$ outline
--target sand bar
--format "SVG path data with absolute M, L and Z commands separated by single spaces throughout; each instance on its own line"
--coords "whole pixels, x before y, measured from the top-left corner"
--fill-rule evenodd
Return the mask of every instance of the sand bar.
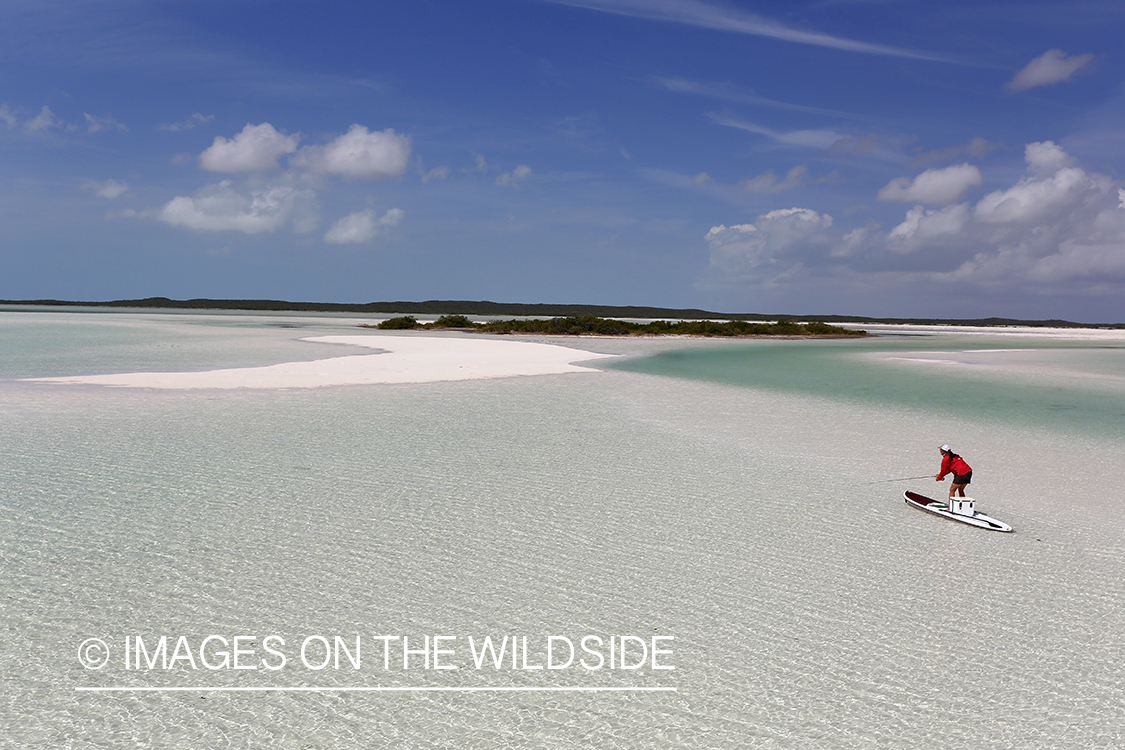
M 118 387 L 163 389 L 314 388 L 327 386 L 433 382 L 597 371 L 574 363 L 613 355 L 593 353 L 551 344 L 503 339 L 413 335 L 341 335 L 313 337 L 302 340 L 375 349 L 377 353 L 350 355 L 319 360 L 283 363 L 266 366 L 224 369 L 196 372 L 143 372 L 26 379 L 30 381 L 57 384 L 88 384 Z

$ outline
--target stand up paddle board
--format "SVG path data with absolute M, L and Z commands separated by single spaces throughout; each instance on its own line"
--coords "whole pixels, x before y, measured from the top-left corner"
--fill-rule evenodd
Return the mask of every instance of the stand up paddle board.
M 1012 532 L 1013 528 L 1009 525 L 996 519 L 976 511 L 974 505 L 974 501 L 970 498 L 955 498 L 951 504 L 928 498 L 911 491 L 904 491 L 905 503 L 950 519 L 987 529 L 1005 532 Z

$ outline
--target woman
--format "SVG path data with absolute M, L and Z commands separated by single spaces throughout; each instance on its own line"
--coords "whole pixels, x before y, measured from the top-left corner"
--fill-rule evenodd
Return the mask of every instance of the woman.
M 941 445 L 940 451 L 943 457 L 940 472 L 936 476 L 936 480 L 940 482 L 949 473 L 953 473 L 953 480 L 949 492 L 949 498 L 951 502 L 956 492 L 961 497 L 965 497 L 964 487 L 971 482 L 972 469 L 959 455 L 952 452 L 949 444 Z

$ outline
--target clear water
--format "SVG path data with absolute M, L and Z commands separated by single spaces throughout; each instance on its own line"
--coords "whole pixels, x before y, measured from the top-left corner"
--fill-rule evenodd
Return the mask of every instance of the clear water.
M 1069 341 L 988 336 L 932 336 L 924 338 L 889 336 L 861 341 L 763 341 L 718 344 L 665 351 L 642 358 L 632 358 L 609 365 L 618 369 L 907 409 L 943 411 L 953 424 L 966 417 L 1063 432 L 1089 432 L 1119 438 L 1125 437 L 1125 340 L 1115 338 Z
M 359 323 L 371 320 L 338 318 L 316 314 L 254 315 L 223 312 L 136 313 L 0 307 L 0 378 L 16 378 L 160 371 L 189 371 L 261 365 L 290 361 L 303 361 L 340 355 L 340 347 L 301 341 L 301 337 L 356 332 Z
M 880 396 L 782 387 L 808 368 L 790 365 L 792 375 L 770 388 L 622 371 L 438 384 L 283 391 L 164 392 L 0 381 L 0 580 L 5 638 L 0 639 L 0 747 L 525 748 L 1113 748 L 1125 745 L 1125 519 L 1119 505 L 1124 441 L 1098 430 L 1067 433 L 1025 422 L 965 417 L 952 426 L 946 404 L 899 405 Z M 125 670 L 119 661 L 89 672 L 76 659 L 79 643 L 97 636 L 116 646 L 125 635 L 279 634 L 286 637 L 453 634 L 673 634 L 675 671 L 601 672 L 384 670 L 366 660 L 363 670 Z M 5 319 L 4 352 L 21 351 L 18 375 L 71 374 L 121 363 L 164 369 L 270 362 L 303 350 L 298 331 L 252 315 L 233 321 L 91 314 L 88 320 Z M 1005 536 L 935 518 L 903 504 L 901 490 L 928 485 L 889 479 L 937 472 L 937 444 L 952 434 L 976 469 L 975 491 L 985 510 L 1017 527 Z M 554 687 L 674 686 L 675 693 L 223 693 L 215 686 Z M 909 370 L 917 363 L 864 360 L 869 350 L 814 344 L 816 369 L 837 372 Z M 1026 353 L 1027 360 L 991 375 L 1016 384 L 1076 366 L 1069 354 L 1056 360 Z M 640 354 L 716 348 L 713 342 L 588 341 L 588 347 Z M 119 685 L 192 688 L 185 692 L 87 693 L 75 688 Z M 342 320 L 315 320 L 316 331 L 348 327 Z M 956 369 L 918 363 L 936 378 Z M 1085 369 L 1114 376 L 1112 360 Z M 902 351 L 941 350 L 930 340 Z M 957 351 L 978 348 L 976 338 L 963 338 Z

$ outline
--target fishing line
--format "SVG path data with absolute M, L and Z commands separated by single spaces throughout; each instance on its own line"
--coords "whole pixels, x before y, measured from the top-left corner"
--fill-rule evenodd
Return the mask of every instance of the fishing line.
M 882 480 L 878 480 L 873 482 L 864 483 L 866 484 L 884 483 L 928 478 L 932 477 L 934 475 L 924 475 L 920 476 Z

